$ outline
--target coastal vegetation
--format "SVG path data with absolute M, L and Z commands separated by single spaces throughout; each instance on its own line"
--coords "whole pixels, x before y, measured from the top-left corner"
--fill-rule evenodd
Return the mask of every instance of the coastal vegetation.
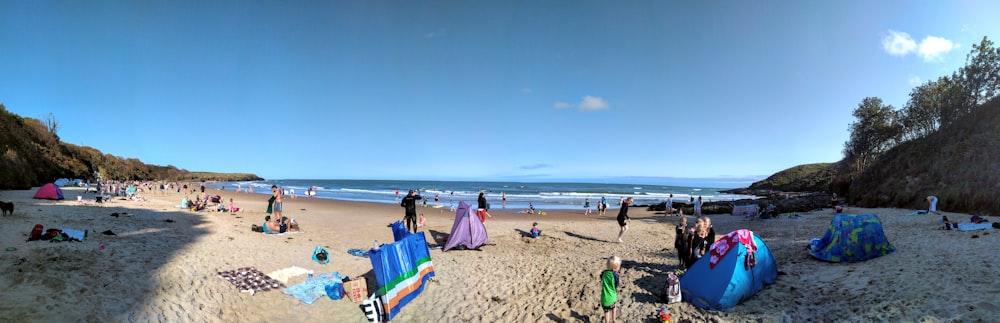
M 796 166 L 753 184 L 750 188 L 784 191 L 821 191 L 839 193 L 850 204 L 866 207 L 926 208 L 925 196 L 936 195 L 941 201 L 939 208 L 949 211 L 991 214 L 1000 208 L 1000 201 L 994 194 L 1000 190 L 1000 50 L 985 36 L 979 44 L 974 44 L 966 59 L 966 65 L 951 74 L 929 81 L 914 88 L 906 105 L 899 109 L 885 103 L 878 97 L 865 97 L 853 112 L 857 120 L 849 125 L 850 138 L 845 142 L 842 161 L 831 164 L 815 164 Z M 806 189 L 802 183 L 812 183 L 812 189 Z
M 835 164 L 831 163 L 816 163 L 795 166 L 781 171 L 772 175 L 765 179 L 754 183 L 748 188 L 751 190 L 772 190 L 794 192 L 822 192 L 827 191 L 834 176 L 836 175 Z
M 0 103 L 0 189 L 24 189 L 41 185 L 59 178 L 76 178 L 93 180 L 97 178 L 120 180 L 157 180 L 180 181 L 216 180 L 220 181 L 257 180 L 263 179 L 253 174 L 234 174 L 193 172 L 170 165 L 166 166 L 148 165 L 135 158 L 125 158 L 104 153 L 92 147 L 80 146 L 62 142 L 58 135 L 59 123 L 51 113 L 42 120 L 18 116 L 6 110 L 4 105 Z

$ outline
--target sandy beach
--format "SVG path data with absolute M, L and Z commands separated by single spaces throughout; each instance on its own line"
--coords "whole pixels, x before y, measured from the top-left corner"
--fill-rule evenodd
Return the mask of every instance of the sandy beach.
M 599 274 L 608 255 L 623 257 L 619 322 L 651 322 L 653 311 L 665 305 L 676 322 L 993 321 L 1000 310 L 1000 260 L 993 251 L 1000 234 L 993 229 L 971 232 L 940 230 L 939 215 L 909 215 L 913 210 L 849 208 L 850 213 L 878 213 L 896 253 L 860 263 L 839 264 L 817 261 L 806 252 L 809 239 L 822 236 L 834 215 L 829 209 L 790 218 L 751 221 L 731 215 L 712 215 L 715 230 L 721 235 L 736 229 L 751 229 L 768 244 L 783 275 L 751 299 L 725 312 L 702 310 L 686 302 L 664 305 L 657 294 L 668 273 L 684 273 L 673 248 L 675 218 L 636 207 L 631 209 L 632 222 L 622 244 L 612 242 L 617 237 L 616 208 L 603 215 L 584 216 L 582 210 L 550 211 L 545 216 L 520 214 L 495 207 L 486 223 L 491 244 L 478 251 L 431 251 L 436 276 L 419 297 L 401 311 L 394 322 L 601 322 Z M 16 213 L 0 218 L 0 248 L 14 247 L 15 251 L 0 251 L 0 322 L 68 321 L 73 322 L 139 321 L 211 322 L 367 322 L 359 307 L 346 298 L 338 301 L 322 298 L 309 306 L 277 290 L 252 294 L 239 292 L 235 286 L 217 276 L 217 272 L 252 266 L 266 273 L 294 266 L 325 273 L 368 277 L 370 289 L 375 287 L 370 260 L 347 254 L 349 248 L 371 248 L 373 241 L 392 242 L 392 232 L 386 225 L 402 218 L 403 209 L 396 205 L 299 198 L 285 200 L 285 215 L 301 223 L 302 234 L 267 235 L 250 231 L 250 225 L 263 223 L 266 195 L 210 190 L 206 193 L 235 199 L 242 213 L 193 212 L 176 208 L 184 194 L 143 194 L 149 201 L 139 202 L 116 199 L 102 204 L 76 202 L 83 189 L 64 187 L 65 201 L 31 199 L 34 190 L 0 192 L 0 201 L 13 201 Z M 84 242 L 25 241 L 34 224 L 88 231 Z M 455 215 L 447 209 L 418 208 L 427 218 L 427 240 L 438 239 L 449 232 Z M 331 251 L 331 262 L 324 266 L 311 260 L 311 252 L 317 244 Z M 543 233 L 537 240 L 525 236 L 532 222 L 539 222 Z M 944 212 L 950 219 L 968 221 L 970 215 Z M 288 287 L 306 280 L 305 275 L 289 278 Z

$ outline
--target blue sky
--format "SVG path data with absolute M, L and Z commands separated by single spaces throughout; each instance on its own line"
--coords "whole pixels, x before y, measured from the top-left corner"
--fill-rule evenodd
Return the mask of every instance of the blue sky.
M 971 47 L 985 36 L 998 40 L 1000 5 L 994 2 L 817 1 L 631 1 L 627 2 L 555 1 L 230 1 L 1 1 L 0 6 L 0 101 L 13 113 L 38 119 L 52 112 L 59 122 L 61 140 L 149 163 L 199 171 L 252 172 L 266 178 L 435 179 L 537 180 L 624 177 L 714 178 L 744 183 L 799 164 L 839 161 L 853 111 L 865 96 L 877 96 L 896 107 L 903 106 L 913 86 L 952 72 L 962 66 Z

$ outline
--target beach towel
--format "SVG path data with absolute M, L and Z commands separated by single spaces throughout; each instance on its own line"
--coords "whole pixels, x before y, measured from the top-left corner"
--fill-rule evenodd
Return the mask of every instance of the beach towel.
M 256 293 L 285 287 L 283 283 L 272 278 L 254 267 L 244 267 L 233 270 L 218 272 L 217 276 L 228 281 L 237 287 L 240 292 L 250 292 L 252 296 Z
M 86 236 L 86 232 L 84 231 L 72 229 L 62 228 L 64 229 L 61 229 L 63 234 L 67 235 L 69 238 L 78 240 L 82 242 Z
M 348 253 L 354 256 L 363 257 L 368 257 L 368 250 L 358 249 L 350 249 L 349 248 Z
M 313 271 L 295 266 L 291 266 L 293 267 L 284 268 L 273 272 L 267 275 L 287 285 L 289 279 L 293 277 L 303 275 Z
M 293 297 L 306 304 L 312 304 L 322 297 L 327 295 L 326 286 L 337 284 L 342 284 L 342 279 L 338 272 L 332 272 L 330 273 L 324 273 L 307 280 L 305 282 L 283 289 L 283 293 Z
M 958 223 L 957 226 L 957 230 L 962 231 L 967 231 L 982 230 L 989 229 L 992 227 L 990 223 L 984 223 L 980 223 L 979 224 L 973 223 Z
M 282 233 L 270 231 L 266 232 L 262 232 L 265 234 L 263 235 L 274 236 L 278 236 L 294 234 L 298 234 L 305 233 L 302 231 L 287 231 Z
M 718 262 L 728 254 L 730 250 L 735 249 L 737 243 L 743 244 L 746 248 L 748 253 L 752 253 L 756 252 L 757 248 L 756 244 L 753 239 L 753 235 L 751 231 L 745 229 L 741 229 L 729 233 L 719 238 L 717 242 L 714 243 L 710 251 L 711 256 L 710 261 L 710 269 L 714 269 Z

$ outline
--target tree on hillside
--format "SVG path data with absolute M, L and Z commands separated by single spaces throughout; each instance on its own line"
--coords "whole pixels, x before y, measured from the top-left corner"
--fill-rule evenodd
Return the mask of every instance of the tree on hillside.
M 42 119 L 43 123 L 51 134 L 56 135 L 59 127 L 59 124 L 55 117 L 53 113 L 50 112 L 49 114 Z
M 940 98 L 940 87 L 938 81 L 929 81 L 926 83 L 916 87 L 911 91 L 909 100 L 901 112 L 900 120 L 903 126 L 903 140 L 910 140 L 922 137 L 934 132 L 938 129 L 940 122 L 941 105 Z
M 972 106 L 977 106 L 985 103 L 999 94 L 1000 90 L 1000 48 L 994 47 L 994 43 L 984 36 L 981 42 L 973 45 L 973 50 L 967 55 L 966 64 L 961 70 L 963 85 L 969 92 Z
M 891 148 L 901 140 L 902 128 L 898 121 L 899 115 L 891 105 L 885 105 L 879 97 L 866 97 L 852 113 L 858 119 L 850 125 L 850 139 L 845 143 L 844 154 L 845 160 L 849 161 L 853 169 L 851 170 L 852 176 L 858 174 L 870 165 L 883 153 Z
M 972 111 L 967 108 L 971 106 L 968 91 L 961 85 L 960 76 L 956 73 L 951 76 L 944 76 L 935 81 L 931 81 L 914 88 L 910 94 L 910 98 L 905 107 L 900 112 L 899 121 L 902 127 L 901 140 L 911 140 L 925 136 L 936 131 L 941 127 L 950 124 Z

